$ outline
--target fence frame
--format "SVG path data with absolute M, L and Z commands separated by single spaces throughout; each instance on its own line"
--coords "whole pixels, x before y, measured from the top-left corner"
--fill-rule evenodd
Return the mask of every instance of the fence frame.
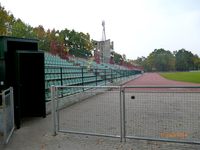
M 173 143 L 192 144 L 196 144 L 200 145 L 200 141 L 190 141 L 174 139 L 158 138 L 154 138 L 135 136 L 129 136 L 127 135 L 127 131 L 126 108 L 126 100 L 125 96 L 126 92 L 126 89 L 133 88 L 138 88 L 142 89 L 147 88 L 152 88 L 159 89 L 168 88 L 187 89 L 187 88 L 194 89 L 200 89 L 200 86 L 150 86 L 146 85 L 142 86 L 53 86 L 55 85 L 51 86 L 51 98 L 52 110 L 53 130 L 53 135 L 55 135 L 59 132 L 68 133 L 78 134 L 87 135 L 97 136 L 110 137 L 120 138 L 121 143 L 122 141 L 126 142 L 127 138 L 128 139 L 145 140 L 150 141 L 172 142 Z M 120 135 L 118 136 L 109 135 L 105 134 L 100 134 L 85 132 L 77 132 L 73 131 L 61 130 L 59 128 L 59 117 L 57 111 L 56 100 L 58 97 L 58 95 L 56 91 L 58 91 L 58 88 L 62 88 L 63 87 L 68 88 L 66 87 L 75 88 L 119 88 L 120 106 L 120 131 Z M 156 93 L 160 93 L 163 91 L 156 91 Z
M 13 92 L 13 88 L 11 87 L 7 89 L 1 92 L 3 93 L 0 94 L 2 97 L 2 109 L 0 109 L 1 113 L 2 112 L 3 130 L 3 139 L 2 144 L 7 144 L 9 141 L 12 135 L 15 128 L 14 121 L 14 105 Z M 11 96 L 10 97 L 9 101 L 10 100 L 8 103 L 10 103 L 10 112 L 12 116 L 8 116 L 6 112 L 7 106 L 6 102 L 6 98 L 7 96 Z M 13 123 L 9 126 L 11 126 L 11 128 L 8 134 L 7 131 L 7 122 L 8 118 L 10 119 L 11 119 L 11 123 Z M 13 117 L 11 118 L 8 117 Z
M 67 133 L 80 134 L 85 135 L 98 136 L 107 137 L 120 138 L 120 141 L 122 141 L 123 128 L 122 125 L 123 122 L 122 117 L 123 112 L 122 111 L 122 100 L 121 87 L 119 86 L 51 86 L 51 97 L 52 111 L 53 129 L 53 134 L 54 136 L 57 135 L 58 132 Z M 58 103 L 55 101 L 59 98 L 58 95 L 58 89 L 61 88 L 68 88 L 66 87 L 75 88 L 86 88 L 97 89 L 102 88 L 100 89 L 109 88 L 118 88 L 119 90 L 119 109 L 120 113 L 119 120 L 120 128 L 119 135 L 103 134 L 96 133 L 90 132 L 84 132 L 72 131 L 65 129 L 67 130 L 61 130 L 60 127 L 59 116 L 59 112 Z M 91 90 L 88 90 L 84 92 L 88 92 Z
M 126 99 L 125 97 L 126 89 L 133 88 L 137 89 L 141 88 L 140 89 L 148 88 L 152 89 L 150 88 L 158 88 L 162 89 L 169 88 L 186 89 L 200 89 L 200 86 L 123 86 L 122 88 L 123 100 L 122 98 L 123 104 L 123 128 L 124 126 L 123 133 L 124 133 L 123 136 L 124 141 L 126 141 L 126 139 L 130 139 L 143 140 L 152 141 L 169 142 L 175 143 L 190 144 L 196 144 L 200 145 L 200 141 L 190 141 L 174 139 L 158 138 L 143 137 L 137 136 L 129 136 L 125 134 L 127 134 L 127 130 L 125 129 L 127 129 L 126 124 L 127 126 L 126 113 Z M 164 93 L 161 91 L 156 91 L 156 93 Z M 175 93 L 177 93 L 176 91 Z

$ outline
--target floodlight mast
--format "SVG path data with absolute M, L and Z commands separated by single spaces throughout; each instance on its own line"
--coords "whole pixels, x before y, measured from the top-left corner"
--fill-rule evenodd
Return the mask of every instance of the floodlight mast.
M 105 28 L 105 21 L 103 19 L 102 24 L 103 28 L 102 35 L 102 41 L 106 41 L 106 37 Z

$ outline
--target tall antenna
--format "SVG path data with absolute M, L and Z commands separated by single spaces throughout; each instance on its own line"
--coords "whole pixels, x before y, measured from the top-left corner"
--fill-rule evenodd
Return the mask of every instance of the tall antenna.
M 103 28 L 102 35 L 102 41 L 106 41 L 106 37 L 105 28 L 105 21 L 103 19 L 102 24 Z

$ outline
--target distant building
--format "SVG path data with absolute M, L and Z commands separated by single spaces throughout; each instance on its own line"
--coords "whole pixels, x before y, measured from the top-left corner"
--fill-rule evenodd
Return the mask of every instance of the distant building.
M 110 42 L 110 39 L 103 41 L 97 41 L 93 42 L 95 43 L 95 48 L 94 52 L 95 60 L 100 63 L 110 63 L 111 54 L 111 50 L 113 50 L 113 42 Z
M 106 38 L 105 27 L 105 22 L 103 19 L 102 24 L 103 29 L 102 32 L 102 40 L 100 41 L 94 41 L 95 48 L 94 51 L 94 56 L 97 63 L 110 63 L 111 61 L 111 50 L 113 50 L 113 42 L 110 42 L 110 39 L 107 40 Z

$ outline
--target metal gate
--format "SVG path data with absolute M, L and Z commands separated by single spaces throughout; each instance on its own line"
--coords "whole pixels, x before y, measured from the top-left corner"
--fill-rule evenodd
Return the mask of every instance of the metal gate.
M 194 86 L 181 87 L 179 86 L 128 86 L 124 87 L 116 86 L 51 86 L 53 118 L 54 122 L 54 135 L 58 132 L 76 133 L 81 134 L 102 136 L 117 137 L 121 139 L 121 141 L 128 139 L 135 139 L 181 143 L 196 144 L 200 144 L 200 87 Z
M 11 87 L 8 89 L 3 91 L 0 95 L 1 95 L 0 100 L 0 143 L 3 144 L 7 144 L 14 130 L 14 113 L 13 96 L 13 88 Z
M 124 120 L 123 118 L 124 126 L 124 138 L 163 141 L 170 142 L 194 144 L 200 144 L 200 87 L 191 87 L 153 86 L 133 86 L 131 87 L 124 87 L 123 91 L 124 111 Z
M 120 86 L 59 86 L 53 87 L 55 86 L 51 87 L 52 99 L 52 105 L 54 125 L 54 135 L 57 132 L 75 133 L 78 134 L 93 135 L 111 137 L 116 137 L 120 138 L 122 133 L 122 122 L 121 95 Z M 65 109 L 61 108 L 65 107 Z

